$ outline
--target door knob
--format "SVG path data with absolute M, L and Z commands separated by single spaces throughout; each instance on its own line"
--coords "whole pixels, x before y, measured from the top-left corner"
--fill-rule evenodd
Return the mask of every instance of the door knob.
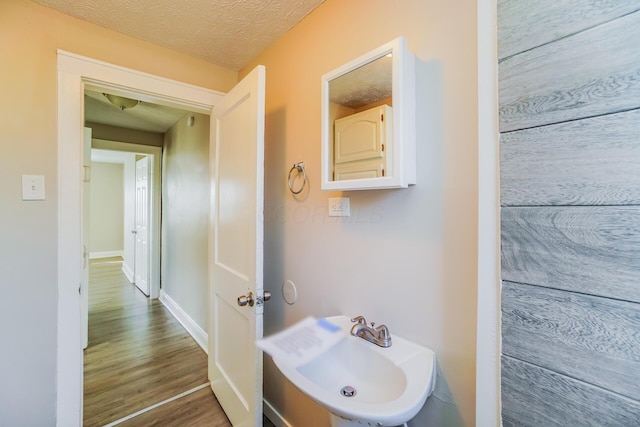
M 258 297 L 256 303 L 259 306 L 261 306 L 265 304 L 263 303 L 271 299 L 271 292 L 267 290 L 265 290 L 263 291 L 263 295 L 262 297 Z
M 237 302 L 239 306 L 244 306 L 248 305 L 252 308 L 256 302 L 258 306 L 263 305 L 265 301 L 271 300 L 271 292 L 266 290 L 263 293 L 263 297 L 254 298 L 253 292 L 249 292 L 248 295 L 243 295 L 237 298 Z
M 248 305 L 252 307 L 254 305 L 255 299 L 254 301 L 254 296 L 252 292 L 249 292 L 248 295 L 243 295 L 237 298 L 237 302 L 239 306 L 244 306 Z
M 137 234 L 137 232 L 134 228 L 134 230 L 131 230 L 132 235 L 133 234 Z

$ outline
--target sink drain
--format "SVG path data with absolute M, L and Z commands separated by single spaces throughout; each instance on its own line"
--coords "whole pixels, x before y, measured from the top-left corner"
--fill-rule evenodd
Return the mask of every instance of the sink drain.
M 341 389 L 341 394 L 346 397 L 352 397 L 356 395 L 356 389 L 351 386 L 346 386 Z

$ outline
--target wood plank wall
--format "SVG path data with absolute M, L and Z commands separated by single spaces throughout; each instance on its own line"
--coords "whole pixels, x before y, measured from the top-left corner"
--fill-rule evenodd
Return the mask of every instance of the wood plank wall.
M 640 0 L 498 0 L 499 75 L 502 272 L 502 420 L 504 426 L 640 426 Z

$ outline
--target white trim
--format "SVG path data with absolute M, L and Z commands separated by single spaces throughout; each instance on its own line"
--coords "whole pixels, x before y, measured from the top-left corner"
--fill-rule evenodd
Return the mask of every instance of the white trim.
M 204 352 L 208 354 L 208 335 L 172 298 L 161 289 L 159 300 L 182 325 L 198 344 L 202 348 Z
M 81 142 L 83 125 L 83 98 L 82 81 L 72 74 L 58 70 L 58 223 L 58 313 L 57 336 L 56 397 L 56 425 L 60 427 L 80 426 L 82 421 L 83 360 L 79 286 L 82 280 L 82 274 L 79 261 L 82 256 L 82 216 L 81 212 L 82 178 L 80 172 L 82 161 Z M 72 141 L 66 139 L 71 133 Z M 73 98 L 71 103 L 66 98 Z
M 131 69 L 123 67 L 58 49 L 58 70 L 75 74 L 80 73 L 85 88 L 100 91 L 107 90 L 111 93 L 124 96 L 136 95 L 136 99 L 146 102 L 175 107 L 205 114 L 210 114 L 212 107 L 223 94 L 223 93 Z
M 501 426 L 500 373 L 500 230 L 499 205 L 499 149 L 497 75 L 497 12 L 495 0 L 478 0 L 477 8 L 478 14 L 478 160 L 478 282 L 476 377 L 476 426 Z
M 263 399 L 263 412 L 276 427 L 293 427 L 293 425 L 288 422 L 275 408 L 272 404 L 265 399 Z
M 121 257 L 123 256 L 123 252 L 124 251 L 121 250 L 117 251 L 113 251 L 91 252 L 88 258 L 93 259 L 105 258 L 116 257 Z
M 133 95 L 143 100 L 208 114 L 223 94 L 218 92 L 113 65 L 97 60 L 58 50 L 58 166 L 58 197 L 57 202 L 58 240 L 58 305 L 56 381 L 56 425 L 62 427 L 82 426 L 83 361 L 79 287 L 81 282 L 82 238 L 82 148 L 84 117 L 84 89 L 89 88 L 129 96 Z
M 123 261 L 122 267 L 122 271 L 123 273 L 126 277 L 129 282 L 129 283 L 133 284 L 134 282 L 134 273 L 130 266 L 124 262 Z
M 106 425 L 103 427 L 113 427 L 131 419 L 150 411 L 166 404 L 174 401 L 193 393 L 205 388 L 211 384 L 207 382 L 207 383 L 201 385 L 193 388 L 177 395 L 155 404 L 136 412 Z

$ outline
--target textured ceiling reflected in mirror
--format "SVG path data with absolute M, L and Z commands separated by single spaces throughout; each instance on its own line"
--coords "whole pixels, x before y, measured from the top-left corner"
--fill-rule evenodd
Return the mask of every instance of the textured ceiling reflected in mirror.
M 358 108 L 392 96 L 392 55 L 386 55 L 332 80 L 329 83 L 330 101 L 343 106 L 351 108 Z

